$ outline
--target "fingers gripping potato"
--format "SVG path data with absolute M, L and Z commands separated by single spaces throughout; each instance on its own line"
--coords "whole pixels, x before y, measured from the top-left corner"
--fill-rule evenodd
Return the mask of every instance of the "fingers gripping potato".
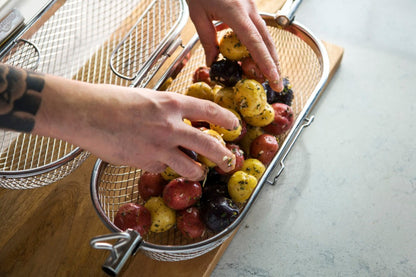
M 241 60 L 244 58 L 249 56 L 249 53 L 246 47 L 241 42 L 233 31 L 229 31 L 223 35 L 220 40 L 219 45 L 219 50 L 222 55 L 227 58 L 231 60 Z
M 232 130 L 226 129 L 220 126 L 214 124 L 210 124 L 210 128 L 213 130 L 214 130 L 220 134 L 225 141 L 230 142 L 236 140 L 240 135 L 242 131 L 242 121 L 240 116 L 236 111 L 229 109 L 239 120 L 240 123 L 238 127 Z
M 214 130 L 210 129 L 206 129 L 201 132 L 203 132 L 212 136 L 216 138 L 219 142 L 225 146 L 226 144 L 222 137 L 219 133 Z M 208 167 L 211 168 L 215 167 L 216 165 L 215 163 L 209 160 L 209 159 L 202 155 L 198 155 L 198 160 Z

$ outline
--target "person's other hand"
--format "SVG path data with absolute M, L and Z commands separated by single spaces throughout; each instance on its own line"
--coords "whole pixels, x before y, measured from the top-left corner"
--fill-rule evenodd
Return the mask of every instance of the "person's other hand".
M 206 157 L 227 172 L 233 169 L 235 165 L 235 156 L 215 138 L 185 123 L 183 119 L 207 121 L 231 129 L 237 127 L 239 123 L 237 118 L 229 111 L 210 101 L 205 100 L 170 92 L 161 92 L 145 89 L 130 88 L 107 85 L 94 85 L 64 80 L 52 77 L 47 79 L 47 88 L 43 93 L 42 103 L 36 116 L 36 123 L 33 132 L 37 134 L 56 137 L 70 142 L 94 154 L 100 158 L 113 164 L 133 166 L 151 172 L 161 172 L 168 166 L 182 176 L 192 180 L 200 180 L 205 176 L 206 168 L 193 160 L 177 147 L 181 146 Z M 70 93 L 59 94 L 59 89 L 64 84 Z
M 277 52 L 273 41 L 264 21 L 259 14 L 253 0 L 187 0 L 191 18 L 195 26 L 206 54 L 206 62 L 208 66 L 214 62 L 219 53 L 217 36 L 215 28 L 213 24 L 213 20 L 220 20 L 229 26 L 235 32 L 242 43 L 246 46 L 254 60 L 263 74 L 269 81 L 272 88 L 277 91 L 283 91 L 283 83 L 280 71 Z

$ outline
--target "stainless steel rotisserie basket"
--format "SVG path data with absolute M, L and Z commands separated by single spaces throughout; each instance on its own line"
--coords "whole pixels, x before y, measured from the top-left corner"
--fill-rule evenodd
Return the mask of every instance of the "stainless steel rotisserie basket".
M 127 258 L 139 250 L 154 259 L 166 261 L 174 261 L 194 258 L 214 249 L 225 241 L 229 237 L 244 218 L 265 184 L 274 184 L 284 168 L 284 160 L 303 129 L 311 123 L 313 119 L 310 112 L 323 90 L 328 78 L 329 70 L 328 56 L 322 43 L 305 26 L 293 20 L 293 15 L 300 1 L 289 0 L 277 14 L 261 14 L 275 42 L 279 56 L 282 74 L 289 77 L 294 93 L 292 106 L 296 119 L 292 128 L 284 135 L 279 138 L 281 147 L 267 168 L 247 203 L 241 208 L 239 216 L 229 227 L 217 234 L 208 232 L 200 239 L 186 239 L 175 227 L 163 233 L 151 233 L 142 238 L 136 231 L 129 230 L 124 232 L 114 225 L 113 220 L 120 206 L 130 202 L 143 203 L 138 192 L 138 185 L 142 173 L 141 169 L 124 166 L 115 166 L 104 161 L 98 160 L 93 171 L 91 181 L 91 197 L 98 214 L 104 223 L 113 233 L 95 238 L 91 242 L 92 246 L 98 249 L 105 249 L 110 250 L 111 254 L 103 266 L 104 270 L 111 274 L 118 274 Z M 158 89 L 162 87 L 183 94 L 192 82 L 192 76 L 195 69 L 204 64 L 205 60 L 204 52 L 197 36 L 194 36 L 183 48 L 171 64 L 153 84 L 153 88 Z M 218 22 L 218 37 L 225 31 L 223 24 Z M 107 241 L 114 239 L 118 240 L 113 245 Z

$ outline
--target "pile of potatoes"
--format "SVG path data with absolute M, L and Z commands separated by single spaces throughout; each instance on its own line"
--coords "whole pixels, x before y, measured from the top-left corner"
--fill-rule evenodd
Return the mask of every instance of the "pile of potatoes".
M 205 157 L 186 149 L 181 149 L 195 160 L 207 166 L 210 170 L 204 183 L 185 180 L 169 167 L 161 174 L 143 172 L 139 182 L 139 192 L 143 205 L 130 203 L 121 207 L 115 217 L 115 225 L 122 229 L 133 228 L 143 235 L 149 232 L 163 232 L 175 227 L 185 236 L 192 239 L 202 237 L 207 230 L 217 233 L 228 227 L 238 216 L 239 210 L 251 195 L 261 177 L 279 149 L 278 138 L 293 126 L 294 116 L 290 104 L 277 101 L 283 93 L 292 92 L 287 78 L 284 92 L 272 91 L 266 80 L 257 67 L 246 48 L 238 39 L 234 32 L 228 31 L 219 40 L 219 49 L 222 57 L 209 67 L 203 66 L 196 69 L 192 77 L 193 83 L 186 90 L 186 95 L 212 101 L 234 113 L 240 121 L 240 127 L 230 130 L 205 122 L 192 122 L 185 119 L 188 124 L 217 139 L 236 155 L 236 164 L 233 171 L 226 173 Z M 289 95 L 291 102 L 293 95 Z M 136 217 L 132 216 L 136 212 Z

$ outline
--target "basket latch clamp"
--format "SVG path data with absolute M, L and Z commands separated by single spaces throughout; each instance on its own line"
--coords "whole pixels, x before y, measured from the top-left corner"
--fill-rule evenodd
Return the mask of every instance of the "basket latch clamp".
M 137 251 L 141 242 L 142 242 L 142 238 L 138 232 L 131 229 L 127 229 L 126 231 L 112 234 L 105 235 L 94 238 L 90 241 L 91 246 L 96 249 L 102 249 L 111 251 L 110 255 L 102 266 L 103 271 L 112 276 L 116 276 L 121 270 L 124 265 L 130 256 L 134 255 Z M 107 242 L 108 240 L 118 240 L 113 244 Z

